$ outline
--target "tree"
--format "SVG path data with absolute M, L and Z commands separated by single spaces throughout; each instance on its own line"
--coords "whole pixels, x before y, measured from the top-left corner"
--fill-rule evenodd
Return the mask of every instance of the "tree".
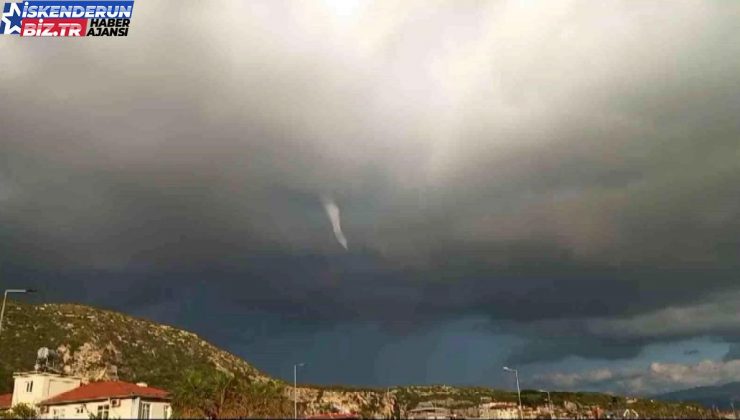
M 212 395 L 211 412 L 212 418 L 221 418 L 224 411 L 227 405 L 230 401 L 235 388 L 235 376 L 218 371 L 211 379 L 211 391 Z
M 212 385 L 208 374 L 199 370 L 190 370 L 185 373 L 183 378 L 177 385 L 173 394 L 172 406 L 178 416 L 191 417 L 207 417 L 211 418 L 212 394 Z
M 289 417 L 292 413 L 292 406 L 286 396 L 283 386 L 273 381 L 253 381 L 247 377 L 238 377 L 229 373 L 212 370 L 191 370 L 186 373 L 173 392 L 173 408 L 176 416 L 183 417 L 204 417 L 213 419 L 222 418 L 253 417 Z
M 186 372 L 184 378 L 177 386 L 173 395 L 173 407 L 177 415 L 187 417 L 205 417 L 213 419 L 225 417 L 225 412 L 234 399 L 237 391 L 237 381 L 234 375 L 218 371 L 191 370 Z
M 7 413 L 6 418 L 11 418 L 32 419 L 38 417 L 37 411 L 29 405 L 24 403 L 20 403 L 12 407 L 12 409 Z

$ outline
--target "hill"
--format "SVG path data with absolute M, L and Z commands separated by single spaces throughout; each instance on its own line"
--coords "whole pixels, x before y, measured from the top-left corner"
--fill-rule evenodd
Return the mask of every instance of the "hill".
M 192 333 L 114 312 L 80 305 L 68 304 L 50 304 L 32 305 L 8 302 L 0 343 L 0 392 L 12 392 L 12 371 L 33 370 L 36 359 L 36 352 L 42 346 L 57 350 L 60 356 L 60 369 L 66 373 L 94 379 L 116 376 L 122 380 L 134 382 L 145 382 L 168 389 L 173 389 L 181 379 L 184 367 L 200 370 L 229 372 L 239 377 L 268 380 L 269 378 L 241 359 L 208 343 Z
M 481 387 L 411 386 L 384 389 L 302 385 L 294 395 L 292 387 L 262 373 L 242 359 L 216 347 L 189 332 L 111 311 L 73 304 L 50 304 L 32 305 L 9 301 L 0 342 L 0 393 L 12 391 L 12 372 L 33 370 L 38 349 L 45 346 L 59 352 L 58 370 L 93 380 L 116 378 L 132 382 L 144 382 L 173 392 L 175 413 L 188 417 L 292 417 L 292 399 L 297 396 L 299 413 L 312 414 L 334 411 L 354 411 L 366 417 L 385 418 L 391 414 L 402 418 L 407 411 L 425 403 L 448 408 L 461 416 L 476 417 L 480 403 L 492 401 L 516 402 L 516 393 Z M 597 405 L 602 410 L 617 412 L 630 408 L 649 418 L 669 414 L 688 418 L 706 417 L 707 413 L 695 405 L 630 399 L 599 393 L 577 393 L 552 391 L 552 406 L 569 416 L 589 415 Z M 543 392 L 523 390 L 522 403 L 532 411 L 550 406 Z
M 740 392 L 740 382 L 732 382 L 723 385 L 698 387 L 661 394 L 653 397 L 665 401 L 689 401 L 698 403 L 708 408 L 716 407 L 722 410 L 731 410 L 731 401 L 735 401 L 736 408 L 740 409 Z

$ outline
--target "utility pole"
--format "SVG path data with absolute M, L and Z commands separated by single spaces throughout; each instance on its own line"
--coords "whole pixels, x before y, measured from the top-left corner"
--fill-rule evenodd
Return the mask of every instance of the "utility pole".
M 548 401 L 548 408 L 550 412 L 551 417 L 552 417 L 553 411 L 552 401 L 551 399 L 550 392 L 547 390 L 539 390 L 539 392 L 548 394 L 547 395 Z
M 513 369 L 505 366 L 504 365 L 503 370 L 510 372 L 512 372 L 515 374 L 517 391 L 518 400 L 518 404 L 519 418 L 522 419 L 523 417 L 522 408 L 521 395 L 519 382 L 518 375 L 518 369 Z
M 297 363 L 299 364 L 294 364 L 294 419 L 298 419 L 297 410 L 297 368 L 305 365 L 305 363 Z
M 390 412 L 388 418 L 391 419 L 393 418 L 393 404 L 391 403 L 390 392 L 390 387 L 387 387 L 386 396 L 390 406 Z
M 17 293 L 34 293 L 37 291 L 34 289 L 6 289 L 4 292 L 4 296 L 2 304 L 2 308 L 0 310 L 0 335 L 2 332 L 2 330 L 4 315 L 8 294 Z
M 0 310 L 0 333 L 2 332 L 2 328 L 5 308 L 8 294 L 15 293 L 34 293 L 37 291 L 33 289 L 6 289 L 4 292 L 4 296 L 2 304 L 2 308 Z

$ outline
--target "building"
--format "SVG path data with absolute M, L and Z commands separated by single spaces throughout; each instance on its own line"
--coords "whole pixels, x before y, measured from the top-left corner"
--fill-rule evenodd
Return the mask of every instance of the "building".
M 91 382 L 90 383 L 52 397 L 39 403 L 40 411 L 46 418 L 62 419 L 69 418 L 88 418 L 92 415 L 101 418 L 114 418 L 165 419 L 171 416 L 170 400 L 166 391 L 150 387 L 143 383 L 136 384 L 120 381 Z
M 314 420 L 348 420 L 361 419 L 360 415 L 353 413 L 326 413 L 322 414 L 318 414 L 312 415 L 307 417 L 307 419 Z
M 507 402 L 490 402 L 479 405 L 479 418 L 484 419 L 519 419 L 519 408 L 517 403 Z
M 406 414 L 408 419 L 451 419 L 452 415 L 451 411 L 447 408 L 441 407 L 435 407 L 431 404 L 427 403 L 420 403 L 415 409 L 409 410 Z
M 12 397 L 11 406 L 15 406 L 21 404 L 25 404 L 34 407 L 43 401 L 53 396 L 76 388 L 81 385 L 81 378 L 74 377 L 45 372 L 37 372 L 22 372 L 14 374 L 14 385 Z
M 38 410 L 39 418 L 56 419 L 87 419 L 93 416 L 106 419 L 113 418 L 165 419 L 171 416 L 170 399 L 166 391 L 148 386 L 144 383 L 135 384 L 121 381 L 108 381 L 85 383 L 79 378 L 64 376 L 59 374 L 44 372 L 15 373 L 14 391 L 10 398 L 11 406 L 26 404 Z M 7 396 L 0 396 L 0 411 L 3 406 L 3 398 L 7 399 Z

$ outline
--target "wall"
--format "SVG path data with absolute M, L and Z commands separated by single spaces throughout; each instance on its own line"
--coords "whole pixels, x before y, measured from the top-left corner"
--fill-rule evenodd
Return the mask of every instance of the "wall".
M 150 404 L 150 411 L 149 418 L 154 419 L 160 419 L 165 418 L 165 408 L 167 408 L 168 414 L 170 417 L 172 413 L 171 407 L 169 402 L 159 401 L 155 401 L 144 399 L 138 398 L 121 400 L 121 407 L 111 408 L 110 417 L 125 418 L 138 418 L 140 406 L 141 403 L 146 403 Z
M 165 418 L 165 409 L 170 417 L 172 413 L 171 407 L 169 402 L 155 401 L 149 401 L 145 400 L 142 402 L 146 402 L 150 403 L 150 418 L 155 419 L 160 419 Z M 134 415 L 137 416 L 138 414 L 138 406 L 137 410 Z
M 98 402 L 74 403 L 60 404 L 48 407 L 48 411 L 39 415 L 40 418 L 48 419 L 52 419 L 56 418 L 61 419 L 89 419 L 91 415 L 97 415 L 97 408 L 99 405 L 110 404 L 106 401 L 100 401 Z M 114 408 L 111 408 L 111 412 L 109 414 L 109 418 L 126 418 L 129 416 L 120 416 L 113 413 Z
M 43 399 L 47 399 L 73 389 L 79 387 L 81 383 L 79 379 L 67 378 L 62 378 L 50 377 L 47 381 L 46 391 Z
M 39 418 L 50 419 L 54 419 L 56 409 L 57 418 L 62 419 L 89 419 L 91 415 L 97 415 L 98 406 L 107 405 L 111 406 L 109 401 L 94 401 L 96 402 L 76 403 L 62 404 L 50 406 L 48 412 L 40 415 Z M 138 398 L 120 399 L 120 406 L 116 407 L 109 407 L 109 419 L 118 419 L 137 418 L 138 414 L 140 399 Z M 169 402 L 153 401 L 144 401 L 150 403 L 150 418 L 155 419 L 164 419 L 165 407 L 170 407 Z M 78 408 L 82 408 L 81 413 L 76 412 Z M 171 408 L 169 412 L 171 416 Z
M 76 388 L 80 385 L 80 380 L 76 378 L 63 377 L 49 374 L 37 373 L 23 374 L 14 376 L 14 387 L 12 401 L 13 406 L 23 403 L 28 404 L 32 406 L 41 401 L 63 392 Z M 26 391 L 28 382 L 33 382 L 33 387 L 31 392 Z

